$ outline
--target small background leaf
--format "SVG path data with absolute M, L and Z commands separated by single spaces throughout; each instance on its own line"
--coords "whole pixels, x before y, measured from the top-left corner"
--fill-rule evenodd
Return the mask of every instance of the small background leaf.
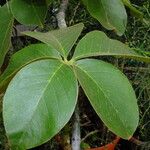
M 64 64 L 57 60 L 40 60 L 26 66 L 19 71 L 12 81 L 7 89 L 6 93 L 4 97 L 3 114 L 5 128 L 11 145 L 13 149 L 28 149 L 40 145 L 50 139 L 61 130 L 64 126 L 69 120 L 74 111 L 77 100 L 78 90 L 78 85 L 72 69 L 68 66 Z
M 0 69 L 2 65 L 6 54 L 9 49 L 10 45 L 11 35 L 13 25 L 13 21 L 14 21 L 13 17 L 7 5 L 7 4 L 2 7 L 0 7 Z
M 137 101 L 135 95 L 134 91 L 132 87 L 126 77 L 116 68 L 110 64 L 101 61 L 89 59 L 85 59 L 77 62 L 76 66 L 74 68 L 75 72 L 80 83 L 84 91 L 91 103 L 93 107 L 99 116 L 110 130 L 112 131 L 117 135 L 125 139 L 129 139 L 132 136 L 136 129 L 138 124 L 139 116 Z
M 47 4 L 46 0 L 11 0 L 11 3 L 10 4 L 12 12 L 17 21 L 18 21 L 22 24 L 29 25 L 36 25 L 43 26 L 44 21 L 46 16 L 47 11 L 48 7 L 47 9 Z
M 114 30 L 118 35 L 122 35 L 125 31 L 127 22 L 127 16 L 126 11 L 123 4 L 121 0 L 82 0 L 86 6 L 90 14 L 100 22 L 106 29 L 110 30 Z

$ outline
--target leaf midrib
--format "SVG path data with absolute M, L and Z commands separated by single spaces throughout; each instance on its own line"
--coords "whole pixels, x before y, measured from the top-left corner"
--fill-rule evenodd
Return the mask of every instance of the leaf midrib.
M 98 56 L 115 56 L 122 57 L 126 57 L 130 58 L 131 57 L 132 58 L 134 57 L 137 58 L 135 57 L 140 58 L 147 58 L 148 59 L 149 58 L 150 59 L 149 57 L 147 57 L 141 56 L 137 54 L 138 55 L 134 54 L 126 54 L 112 53 L 114 52 L 111 53 L 107 52 L 103 53 L 99 52 L 94 52 L 96 53 L 83 54 L 79 55 L 73 59 L 77 61 L 78 60 L 84 58 Z
M 60 47 L 61 49 L 59 50 L 61 50 L 63 55 L 65 56 L 65 52 L 61 42 L 60 43 L 56 36 L 51 33 L 51 35 L 56 41 Z M 60 53 L 61 53 L 61 52 L 60 51 Z

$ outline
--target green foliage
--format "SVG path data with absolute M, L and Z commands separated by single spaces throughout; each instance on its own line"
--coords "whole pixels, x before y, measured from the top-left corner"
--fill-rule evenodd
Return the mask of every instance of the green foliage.
M 84 91 L 91 103 L 93 107 L 99 116 L 103 121 L 108 128 L 116 134 L 121 137 L 127 139 L 129 139 L 135 130 L 138 124 L 138 112 L 137 101 L 133 90 L 129 82 L 125 76 L 116 68 L 109 64 L 102 61 L 91 59 L 83 59 L 85 60 L 81 60 L 77 61 L 77 63 L 74 67 L 75 72 L 78 79 Z
M 137 53 L 126 45 L 120 42 L 120 41 L 109 39 L 103 32 L 97 31 L 93 31 L 89 33 L 82 39 L 80 40 L 79 44 L 78 44 L 74 55 L 74 59 L 79 59 L 87 57 L 98 56 L 115 56 L 128 58 L 132 58 L 143 61 L 148 62 L 150 62 L 150 57 L 146 57 L 141 55 Z
M 106 29 L 110 30 L 114 30 L 118 35 L 122 35 L 126 29 L 127 17 L 126 11 L 123 4 L 121 0 L 88 0 L 83 0 L 84 4 L 86 5 L 88 10 L 92 16 L 98 20 Z
M 14 16 L 20 23 L 28 25 L 36 25 L 43 26 L 44 21 L 46 16 L 47 10 L 48 9 L 47 4 L 45 0 L 36 1 L 32 0 L 12 0 L 10 4 L 11 9 Z
M 39 40 L 58 50 L 63 57 L 67 57 L 68 53 L 69 53 L 73 46 L 80 34 L 83 28 L 83 24 L 82 23 L 75 25 L 76 26 L 61 29 L 53 31 L 47 32 L 48 33 L 32 32 L 24 32 L 24 34 L 30 36 Z
M 47 32 L 48 33 L 34 32 L 24 32 L 24 34 L 30 36 L 39 40 L 50 46 L 51 46 L 57 50 L 58 50 L 63 57 L 67 57 L 68 54 L 76 41 L 80 34 L 83 28 L 83 24 L 82 23 L 75 25 L 76 26 L 66 28 L 53 31 Z
M 3 107 L 4 111 L 4 122 L 7 133 L 9 137 L 10 142 L 13 149 L 28 149 L 36 146 L 43 143 L 54 136 L 55 134 L 59 132 L 62 128 L 69 120 L 74 111 L 77 100 L 78 90 L 78 85 L 75 77 L 73 72 L 70 67 L 63 63 L 57 60 L 41 60 L 28 65 L 19 71 L 15 77 L 10 84 L 4 97 L 4 103 Z
M 9 49 L 10 45 L 10 41 L 12 29 L 14 19 L 13 18 L 12 14 L 11 14 L 9 9 L 7 5 L 2 6 L 4 7 L 0 7 L 0 68 L 2 65 L 6 54 Z
M 70 119 L 74 111 L 77 101 L 79 87 L 78 85 L 78 81 L 96 112 L 110 130 L 124 139 L 130 138 L 133 134 L 137 127 L 139 119 L 139 114 L 137 102 L 133 88 L 127 78 L 116 68 L 106 62 L 93 59 L 84 59 L 88 57 L 99 56 L 112 56 L 130 58 L 147 62 L 150 62 L 150 58 L 137 53 L 126 45 L 116 40 L 109 39 L 103 32 L 97 31 L 90 32 L 81 39 L 77 45 L 73 57 L 70 59 L 72 55 L 71 51 L 74 47 L 76 41 L 81 33 L 84 25 L 81 23 L 70 27 L 44 33 L 38 32 L 24 32 L 24 34 L 39 40 L 45 44 L 37 44 L 26 47 L 13 55 L 7 68 L 0 77 L 0 93 L 6 91 L 3 103 L 3 116 L 6 132 L 12 149 L 28 149 L 42 144 L 50 139 L 60 131 Z M 33 1 L 27 0 L 11 0 L 9 4 L 12 14 L 11 13 L 8 8 L 8 3 L 4 6 L 0 8 L 0 24 L 2 21 L 0 32 L 0 53 L 1 67 L 10 43 L 11 32 L 14 18 L 21 23 L 27 25 L 36 25 L 43 26 L 48 7 L 52 0 Z M 126 12 L 122 0 L 95 0 L 95 4 L 92 0 L 83 0 L 83 1 L 91 15 L 99 21 L 106 29 L 113 30 L 119 35 L 123 34 L 125 30 L 127 19 Z
M 25 60 L 17 65 L 17 61 L 11 61 L 11 65 L 16 67 L 13 71 L 7 71 L 3 77 L 7 82 L 8 79 L 7 74 L 13 76 L 17 71 L 16 75 L 10 83 L 7 89 L 4 97 L 3 114 L 5 126 L 12 148 L 28 149 L 41 144 L 51 138 L 62 129 L 64 125 L 68 122 L 72 114 L 76 104 L 77 94 L 78 89 L 77 86 L 77 78 L 97 113 L 108 127 L 116 134 L 126 139 L 130 138 L 136 129 L 138 122 L 138 107 L 134 92 L 127 78 L 116 68 L 111 65 L 101 61 L 89 59 L 76 61 L 72 58 L 69 62 L 66 58 L 58 58 L 58 60 L 50 60 L 57 57 L 51 53 L 48 56 L 46 51 L 43 56 L 39 55 L 34 57 L 33 52 L 30 60 Z M 60 30 L 56 30 L 56 33 L 60 33 L 62 39 L 66 37 L 66 41 L 69 40 L 73 41 L 77 39 L 79 33 L 71 39 L 70 36 L 62 35 L 66 30 L 65 28 Z M 97 48 L 102 48 L 102 43 L 93 40 L 92 44 L 93 48 L 93 53 L 97 52 Z M 25 48 L 22 52 L 29 51 L 37 47 L 34 45 Z M 74 31 L 78 26 L 80 33 L 82 25 L 76 25 L 69 28 L 69 29 Z M 95 34 L 91 38 L 96 39 L 103 40 L 103 36 Z M 40 33 L 42 38 L 46 34 L 48 39 L 50 39 L 52 34 L 49 32 L 47 33 Z M 23 55 L 17 54 L 12 58 L 15 60 L 21 59 Z M 121 47 L 118 47 L 114 42 L 114 48 L 119 51 Z M 80 49 L 85 49 L 85 45 L 80 45 Z M 71 41 L 70 46 L 67 42 L 67 47 L 73 46 Z M 64 50 L 66 45 L 61 45 Z M 87 55 L 83 53 L 83 59 Z M 42 46 L 46 45 L 45 43 L 44 45 L 40 45 L 42 51 Z M 36 63 L 32 61 L 36 59 Z M 122 52 L 123 56 L 126 55 Z M 55 31 L 51 32 L 55 34 Z M 60 50 L 53 49 L 57 51 Z M 87 51 L 88 53 L 88 46 Z

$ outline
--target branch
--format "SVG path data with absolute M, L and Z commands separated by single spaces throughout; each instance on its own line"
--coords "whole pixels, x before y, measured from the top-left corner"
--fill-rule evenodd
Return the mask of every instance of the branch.
M 98 130 L 94 130 L 96 131 L 92 131 L 85 136 L 81 141 L 82 142 L 86 140 L 86 139 L 92 135 L 96 134 L 97 133 L 101 131 Z
M 68 5 L 68 0 L 62 0 L 62 2 L 61 2 L 59 11 L 56 17 L 58 22 L 58 27 L 61 28 L 67 27 L 65 19 L 65 13 L 67 9 Z
M 142 149 L 140 150 L 145 150 L 143 149 L 147 150 L 145 149 L 149 150 L 150 148 L 150 141 L 144 142 L 141 141 L 133 137 L 129 140 L 129 141 L 135 144 L 139 147 Z
M 80 134 L 80 122 L 79 113 L 79 109 L 78 104 L 77 104 L 75 109 L 73 121 L 72 137 L 72 150 L 80 150 L 81 137 Z M 67 9 L 68 5 L 68 1 L 70 0 L 62 0 L 62 2 L 61 2 L 59 11 L 56 17 L 58 22 L 58 26 L 59 28 L 63 28 L 67 27 L 65 19 L 65 13 Z
M 79 109 L 78 104 L 77 104 L 75 109 L 73 121 L 75 121 L 73 123 L 72 138 L 72 150 L 80 150 L 81 137 L 80 128 L 80 124 Z

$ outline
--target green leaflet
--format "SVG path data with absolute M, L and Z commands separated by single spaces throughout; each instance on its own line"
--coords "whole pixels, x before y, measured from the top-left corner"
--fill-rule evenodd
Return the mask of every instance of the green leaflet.
M 7 4 L 2 7 L 0 7 L 0 69 L 2 65 L 6 54 L 9 49 L 10 45 L 11 35 L 13 25 L 13 21 L 14 21 L 13 17 L 7 5 Z
M 124 44 L 119 41 L 108 38 L 105 33 L 98 31 L 92 31 L 83 37 L 80 41 L 77 46 L 73 57 L 75 60 L 88 57 L 97 56 L 116 56 L 121 57 L 130 58 L 142 61 L 149 62 L 150 62 L 150 57 L 142 56 L 142 55 L 137 53 L 133 50 L 128 47 L 128 46 Z
M 56 59 L 60 58 L 59 55 L 56 50 L 52 49 L 52 48 L 45 44 L 35 44 L 28 46 L 19 51 L 13 55 L 8 66 L 4 72 L 0 77 L 0 93 L 2 93 L 6 88 L 8 84 L 13 77 L 21 68 L 30 63 L 34 61 L 40 60 L 41 59 L 45 59 L 52 58 Z
M 74 67 L 74 70 L 78 79 L 80 84 L 91 103 L 98 115 L 103 121 L 109 129 L 117 135 L 125 139 L 129 139 L 133 134 L 137 127 L 139 118 L 139 115 L 137 102 L 134 91 L 133 91 L 132 87 L 126 77 L 116 68 L 110 64 L 106 63 L 105 62 L 92 59 L 85 59 L 83 60 L 79 60 Z
M 67 56 L 75 43 L 81 32 L 83 28 L 83 24 L 81 23 L 70 27 L 64 28 L 58 30 L 50 31 L 46 33 L 36 32 L 23 32 L 23 34 L 30 36 L 43 42 L 54 48 L 59 51 L 62 56 L 67 57 Z
M 46 0 L 39 0 L 41 1 L 35 0 L 37 1 L 33 0 L 11 0 L 10 6 L 13 14 L 17 21 L 18 21 L 23 24 L 28 25 L 36 25 L 43 26 L 44 21 L 46 16 L 47 10 L 47 4 Z
M 47 141 L 60 131 L 69 120 L 73 113 L 77 101 L 78 89 L 78 85 L 75 77 L 73 72 L 70 67 L 61 62 L 57 60 L 41 60 L 32 63 L 28 65 L 21 69 L 13 79 L 9 85 L 7 89 L 6 93 L 4 97 L 3 110 L 3 115 L 5 127 L 11 145 L 13 150 L 20 149 L 29 149 L 33 147 L 37 146 Z
M 121 0 L 82 0 L 86 6 L 90 14 L 100 22 L 106 29 L 110 30 L 114 30 L 118 35 L 122 35 L 124 32 L 126 27 L 127 21 L 127 16 L 126 11 L 123 4 Z

